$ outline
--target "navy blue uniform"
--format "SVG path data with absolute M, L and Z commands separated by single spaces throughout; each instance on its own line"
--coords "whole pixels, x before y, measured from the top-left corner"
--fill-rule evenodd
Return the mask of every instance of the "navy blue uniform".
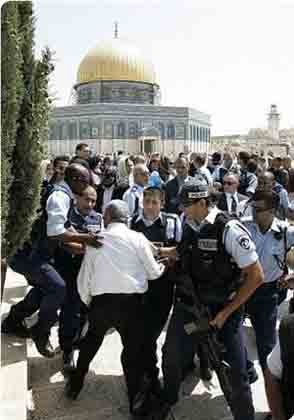
M 156 383 L 159 371 L 156 366 L 157 362 L 156 349 L 158 348 L 156 343 L 167 321 L 173 302 L 174 281 L 173 280 L 174 273 L 171 271 L 166 271 L 159 279 L 148 282 L 148 290 L 144 297 L 144 307 L 146 328 L 145 332 L 144 353 L 146 353 L 146 358 L 147 364 L 146 371 L 151 382 Z M 143 215 L 135 215 L 132 220 L 131 227 L 135 231 L 143 233 L 149 241 L 160 243 L 164 246 L 173 246 L 180 241 L 182 232 L 181 223 L 177 215 L 161 212 L 157 220 L 150 224 L 144 220 Z
M 26 244 L 23 250 L 19 250 L 16 254 L 9 262 L 12 269 L 24 275 L 32 288 L 28 293 L 23 300 L 13 307 L 13 312 L 15 319 L 22 320 L 33 315 L 39 309 L 38 321 L 32 328 L 32 337 L 48 337 L 52 326 L 58 321 L 58 311 L 63 303 L 65 296 L 65 282 L 54 266 L 54 253 L 58 242 L 47 237 L 46 225 L 50 211 L 46 207 L 53 196 L 56 204 L 61 203 L 63 209 L 62 220 L 66 220 L 66 216 L 70 209 L 73 196 L 71 190 L 65 182 L 62 185 L 50 187 L 49 196 L 45 194 L 40 211 L 40 216 L 33 225 L 31 237 L 31 244 Z
M 247 230 L 235 220 L 227 221 L 223 214 L 213 210 L 200 226 L 186 223 L 182 241 L 179 248 L 184 271 L 190 276 L 200 300 L 207 305 L 213 319 L 232 297 L 239 284 L 240 270 L 256 262 L 258 258 Z M 181 362 L 185 360 L 185 363 L 192 362 L 196 348 L 195 337 L 187 334 L 184 328 L 185 323 L 193 322 L 193 315 L 185 309 L 185 305 L 189 305 L 189 299 L 184 290 L 179 286 L 176 293 L 176 300 L 172 317 L 170 321 L 165 344 L 163 350 L 163 370 L 166 398 L 169 404 L 174 404 L 178 398 L 178 394 L 185 366 Z M 254 420 L 254 410 L 246 368 L 246 357 L 242 334 L 242 311 L 237 309 L 227 320 L 218 335 L 225 347 L 225 359 L 231 367 L 232 395 L 231 409 L 235 420 Z M 183 360 L 183 352 L 187 353 Z

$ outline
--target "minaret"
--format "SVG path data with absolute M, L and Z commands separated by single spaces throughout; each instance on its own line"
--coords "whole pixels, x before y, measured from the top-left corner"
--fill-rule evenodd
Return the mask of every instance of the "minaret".
M 114 38 L 117 39 L 118 37 L 118 22 L 116 22 L 118 21 L 114 22 Z
M 268 130 L 271 138 L 272 138 L 277 141 L 279 140 L 279 131 L 280 117 L 280 113 L 278 113 L 277 108 L 278 107 L 274 104 L 272 104 L 270 109 L 270 113 L 268 115 Z

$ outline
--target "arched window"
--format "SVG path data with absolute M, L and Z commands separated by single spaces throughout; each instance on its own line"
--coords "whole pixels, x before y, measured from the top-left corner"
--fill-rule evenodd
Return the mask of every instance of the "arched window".
M 167 137 L 170 139 L 174 139 L 175 137 L 175 129 L 174 124 L 169 124 L 167 130 Z
M 163 123 L 159 122 L 158 125 L 160 135 L 161 139 L 164 139 L 165 137 L 165 128 Z
M 129 125 L 129 138 L 137 138 L 138 132 L 138 124 L 135 122 L 130 122 Z
M 117 134 L 118 138 L 125 138 L 125 124 L 122 122 L 120 122 L 117 127 Z

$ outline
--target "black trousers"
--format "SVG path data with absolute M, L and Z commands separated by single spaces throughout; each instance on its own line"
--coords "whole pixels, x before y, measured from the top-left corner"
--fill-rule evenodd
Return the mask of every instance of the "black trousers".
M 77 363 L 77 370 L 80 374 L 85 375 L 89 368 L 90 363 L 96 354 L 102 344 L 105 334 L 109 328 L 114 327 L 120 335 L 122 341 L 123 349 L 121 356 L 121 360 L 127 386 L 130 405 L 130 410 L 132 410 L 132 403 L 135 396 L 139 392 L 143 377 L 145 363 L 142 359 L 142 347 L 144 331 L 143 302 L 143 296 L 139 294 L 104 294 L 93 297 L 89 310 L 89 328 L 87 333 L 80 346 L 80 351 Z
M 250 387 L 247 376 L 245 348 L 243 339 L 242 320 L 241 311 L 235 311 L 227 320 L 219 333 L 219 338 L 223 343 L 225 347 L 224 359 L 231 367 L 231 374 L 230 378 L 233 392 L 232 397 L 231 409 L 234 420 L 254 420 L 254 409 Z M 188 335 L 184 329 L 184 325 L 194 320 L 193 315 L 182 305 L 180 301 L 176 301 L 172 317 L 169 324 L 165 343 L 163 349 L 163 372 L 166 400 L 171 404 L 175 404 L 178 400 L 178 395 L 182 378 L 182 371 L 189 359 L 191 360 L 197 348 L 193 334 Z M 213 317 L 221 308 L 211 305 L 209 308 Z
M 143 351 L 145 355 L 144 358 L 146 362 L 146 374 L 152 383 L 158 379 L 159 370 L 157 367 L 157 341 L 168 319 L 169 314 L 173 304 L 174 296 L 174 284 L 170 273 L 168 272 L 158 279 L 157 280 L 149 281 L 148 290 L 145 294 L 144 299 L 144 306 L 145 328 Z

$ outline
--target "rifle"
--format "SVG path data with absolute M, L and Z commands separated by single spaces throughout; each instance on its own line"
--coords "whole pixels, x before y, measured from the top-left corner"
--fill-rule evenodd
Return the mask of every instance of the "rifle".
M 189 276 L 188 285 L 189 300 L 191 299 L 191 305 L 186 304 L 180 300 L 180 304 L 189 312 L 193 315 L 194 319 L 193 321 L 184 325 L 184 329 L 188 335 L 195 334 L 199 336 L 200 342 L 207 357 L 210 365 L 216 373 L 223 393 L 229 406 L 231 406 L 232 396 L 232 387 L 230 379 L 230 367 L 223 359 L 224 347 L 220 342 L 217 336 L 217 330 L 210 325 L 211 316 L 207 307 L 201 302 L 194 289 L 192 282 Z M 187 279 L 185 274 L 185 286 L 187 286 Z

